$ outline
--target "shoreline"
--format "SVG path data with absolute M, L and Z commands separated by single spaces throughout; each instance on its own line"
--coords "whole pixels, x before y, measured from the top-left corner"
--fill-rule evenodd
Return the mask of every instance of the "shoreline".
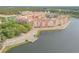
M 70 20 L 68 23 L 61 26 L 54 27 L 50 28 L 40 28 L 42 29 L 38 28 L 39 29 L 35 36 L 38 37 L 39 37 L 39 36 L 42 31 L 53 31 L 58 30 L 62 30 L 66 28 L 67 28 L 67 27 L 71 22 Z
M 25 44 L 27 40 L 28 41 L 28 44 L 30 42 L 34 43 L 38 39 L 38 36 L 36 36 L 36 35 L 40 35 L 40 33 L 41 31 L 49 31 L 49 30 L 62 30 L 62 29 L 65 29 L 70 24 L 70 21 L 68 23 L 61 26 L 57 26 L 57 27 L 50 27 L 50 28 L 35 28 L 28 32 L 29 33 L 23 34 L 23 36 L 22 37 L 19 36 L 19 37 L 16 38 L 12 38 L 12 39 L 7 40 L 4 42 L 3 48 L 0 50 L 1 53 L 5 53 L 8 50 L 19 45 Z M 13 40 L 16 39 L 16 40 Z M 34 35 L 35 35 L 35 36 Z
M 28 42 L 23 42 L 23 43 L 10 46 L 5 47 L 5 49 L 1 52 L 4 53 L 8 53 L 9 50 L 15 47 L 25 44 L 29 44 L 31 42 L 26 41 Z

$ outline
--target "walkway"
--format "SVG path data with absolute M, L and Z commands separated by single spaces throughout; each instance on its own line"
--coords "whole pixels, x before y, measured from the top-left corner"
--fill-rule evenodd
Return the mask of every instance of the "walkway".
M 37 39 L 38 38 L 34 37 L 34 33 L 35 33 L 39 30 L 35 29 L 33 29 L 27 33 L 23 34 L 22 34 L 19 36 L 11 39 L 7 39 L 4 43 L 5 46 L 8 46 L 17 44 L 25 42 L 27 40 L 31 42 L 33 42 L 37 40 Z

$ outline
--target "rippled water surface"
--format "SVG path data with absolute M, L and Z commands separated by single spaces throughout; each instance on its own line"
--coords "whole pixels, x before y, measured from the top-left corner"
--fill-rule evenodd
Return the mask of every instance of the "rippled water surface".
M 17 47 L 13 48 L 12 49 L 8 51 L 8 52 L 12 53 L 10 52 L 15 53 L 48 53 L 46 52 L 51 53 L 62 53 L 66 52 L 64 53 L 73 52 L 79 52 L 79 19 L 72 18 L 71 20 L 71 24 L 64 30 L 58 31 L 43 31 L 40 35 L 39 39 L 34 43 L 32 43 L 21 45 Z

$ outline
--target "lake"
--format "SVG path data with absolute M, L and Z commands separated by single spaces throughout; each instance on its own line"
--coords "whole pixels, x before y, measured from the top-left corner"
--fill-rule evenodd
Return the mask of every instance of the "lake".
M 13 53 L 77 53 L 78 52 L 79 54 L 79 19 L 71 18 L 71 22 L 69 26 L 65 29 L 64 30 L 60 30 L 56 31 L 58 30 L 54 31 L 43 31 L 40 35 L 39 39 L 35 42 L 34 43 L 24 44 L 11 49 L 12 50 L 10 50 L 6 52 Z

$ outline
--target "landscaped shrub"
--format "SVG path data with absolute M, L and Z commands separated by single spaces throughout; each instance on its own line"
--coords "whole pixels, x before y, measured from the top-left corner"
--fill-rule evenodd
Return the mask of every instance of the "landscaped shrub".
M 4 30 L 3 28 L 2 34 L 3 32 L 4 36 L 8 37 L 6 38 L 11 38 L 15 36 L 15 33 L 13 29 L 9 28 L 5 28 Z
M 2 20 L 2 23 L 0 25 L 0 41 L 10 38 L 12 38 L 21 34 L 21 33 L 25 33 L 29 31 L 31 29 L 31 25 L 27 23 L 22 24 L 24 23 L 21 24 L 17 23 L 15 19 L 7 18 L 6 19 L 5 18 L 3 22 Z

